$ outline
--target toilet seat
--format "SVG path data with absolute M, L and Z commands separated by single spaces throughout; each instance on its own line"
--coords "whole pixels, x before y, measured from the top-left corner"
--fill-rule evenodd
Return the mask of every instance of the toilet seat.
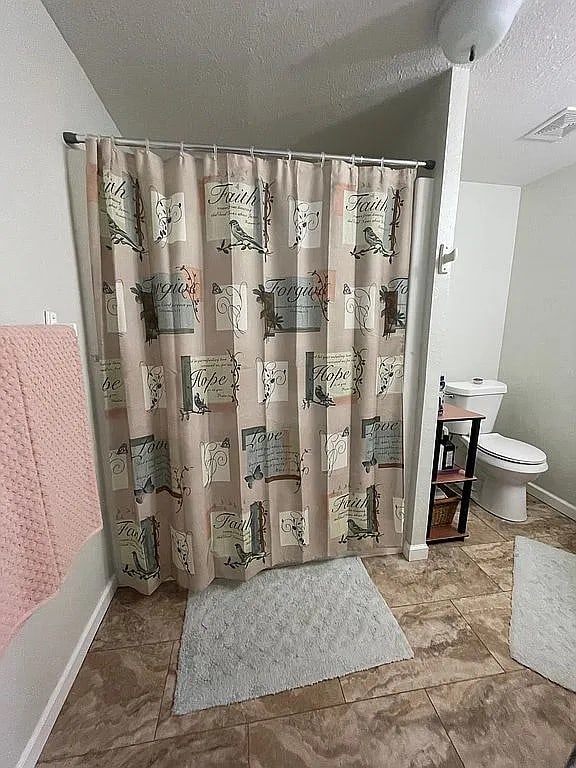
M 484 456 L 501 461 L 518 465 L 533 466 L 545 464 L 547 460 L 546 454 L 542 451 L 534 446 L 517 440 L 505 437 L 497 433 L 489 433 L 485 434 L 480 434 L 478 441 L 478 458 Z M 470 441 L 467 435 L 464 439 L 467 444 Z
M 545 463 L 547 458 L 545 453 L 536 447 L 521 441 L 505 437 L 497 433 L 482 434 L 479 436 L 478 447 L 478 451 L 493 457 L 518 464 L 532 465 Z

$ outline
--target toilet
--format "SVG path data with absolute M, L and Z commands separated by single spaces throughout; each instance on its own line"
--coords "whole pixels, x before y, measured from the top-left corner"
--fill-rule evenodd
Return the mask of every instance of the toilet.
M 535 446 L 509 438 L 492 431 L 503 397 L 507 391 L 506 384 L 495 380 L 486 380 L 478 377 L 468 381 L 447 382 L 445 390 L 446 402 L 462 408 L 482 414 L 486 417 L 482 422 L 477 451 L 475 475 L 478 479 L 473 486 L 472 497 L 480 506 L 497 517 L 514 522 L 526 521 L 526 484 L 535 481 L 548 467 L 546 454 Z M 458 436 L 467 449 L 469 441 L 470 422 L 452 422 L 448 425 L 451 433 Z

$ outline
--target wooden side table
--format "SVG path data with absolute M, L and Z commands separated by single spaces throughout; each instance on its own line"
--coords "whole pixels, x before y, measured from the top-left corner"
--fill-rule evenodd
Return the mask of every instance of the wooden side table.
M 456 540 L 464 540 L 467 535 L 467 521 L 472 485 L 475 478 L 474 474 L 480 424 L 486 416 L 445 403 L 443 414 L 438 414 L 434 452 L 427 532 L 427 544 Z M 447 423 L 457 421 L 471 421 L 471 428 L 465 469 L 455 465 L 453 471 L 438 472 L 438 466 L 443 427 Z M 453 525 L 432 526 L 432 516 L 436 486 L 443 483 L 462 484 L 462 490 L 459 519 L 457 528 Z

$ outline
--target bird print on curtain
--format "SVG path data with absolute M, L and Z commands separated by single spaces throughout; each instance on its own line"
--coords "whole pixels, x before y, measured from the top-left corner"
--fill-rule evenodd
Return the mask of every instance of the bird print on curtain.
M 245 580 L 265 568 L 353 554 L 379 554 L 399 551 L 402 535 L 403 483 L 402 399 L 412 203 L 415 172 L 340 162 L 314 163 L 226 154 L 175 154 L 163 159 L 149 150 L 121 151 L 109 139 L 87 140 L 87 184 L 93 285 L 99 346 L 94 375 L 103 405 L 107 509 L 115 536 L 120 583 L 150 594 L 163 579 L 174 578 L 183 586 L 199 590 L 218 577 Z

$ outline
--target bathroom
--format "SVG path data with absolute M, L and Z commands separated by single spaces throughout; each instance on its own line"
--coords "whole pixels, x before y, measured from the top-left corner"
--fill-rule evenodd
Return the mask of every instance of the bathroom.
M 446 341 L 443 352 L 447 401 L 488 415 L 495 409 L 495 422 L 489 430 L 482 426 L 475 474 L 486 476 L 485 457 L 491 457 L 497 468 L 497 489 L 480 489 L 481 478 L 472 491 L 472 498 L 503 520 L 525 521 L 524 492 L 576 521 L 576 488 L 573 468 L 576 464 L 576 423 L 571 406 L 575 391 L 576 347 L 574 340 L 576 317 L 570 289 L 574 269 L 567 258 L 574 234 L 572 208 L 576 198 L 576 167 L 572 165 L 525 183 L 534 172 L 529 169 L 506 176 L 517 184 L 495 183 L 505 175 L 500 167 L 495 175 L 488 166 L 483 172 L 489 183 L 462 181 L 456 225 L 457 258 L 453 266 L 446 321 Z M 452 432 L 462 455 L 463 449 L 461 438 L 470 428 L 462 422 Z M 479 396 L 487 392 L 491 395 L 479 405 Z M 488 441 L 481 436 L 484 431 L 492 433 Z
M 85 398 L 86 438 L 100 490 L 99 519 L 56 588 L 0 628 L 0 768 L 294 768 L 413 766 L 417 768 L 563 768 L 576 742 L 576 682 L 563 625 L 574 626 L 576 534 L 575 315 L 574 205 L 576 201 L 576 131 L 554 142 L 524 140 L 525 133 L 575 101 L 573 0 L 505 0 L 511 26 L 491 52 L 468 46 L 463 63 L 439 34 L 439 10 L 494 6 L 494 0 L 367 0 L 351 5 L 342 0 L 182 2 L 8 0 L 1 12 L 3 199 L 0 336 L 22 327 L 50 336 L 53 351 L 41 363 L 59 379 L 59 338 L 78 356 L 74 384 Z M 447 382 L 443 401 L 495 419 L 480 437 L 467 520 L 461 520 L 457 493 L 449 536 L 435 543 L 427 534 L 440 375 Z M 339 242 L 338 266 L 319 288 L 296 280 L 276 297 L 294 326 L 279 332 L 269 299 L 279 284 L 278 262 L 295 263 L 308 280 L 321 250 L 316 239 L 345 229 L 328 217 L 349 195 L 351 241 Z M 233 172 L 251 181 L 254 167 L 274 170 L 271 251 L 230 212 L 269 199 L 260 183 L 225 200 L 218 188 Z M 99 214 L 135 214 L 123 201 L 135 178 L 145 191 L 147 252 Z M 241 349 L 241 368 L 190 368 L 206 328 L 230 341 L 219 357 Z M 368 349 L 361 400 L 346 391 L 356 357 L 348 350 L 328 377 L 322 369 L 330 346 L 352 337 L 354 351 Z M 496 496 L 515 486 L 516 522 L 481 499 L 482 470 L 493 457 L 499 472 Z M 55 431 L 46 458 L 61 470 L 49 490 L 74 513 L 76 493 L 57 459 L 74 453 Z M 35 552 L 24 570 L 1 559 L 3 610 L 24 596 L 7 576 L 35 577 L 44 560 Z M 105 424 L 119 430 L 132 397 L 139 431 L 108 445 Z M 398 240 L 392 247 L 356 216 L 382 213 Z M 230 208 L 210 222 L 216 232 L 227 215 L 226 237 L 204 240 L 206 203 Z M 371 209 L 357 212 L 358 179 L 385 194 Z M 235 290 L 249 299 L 248 315 L 216 309 Z M 153 484 L 135 472 L 144 451 L 159 455 Z M 173 464 L 166 472 L 166 443 L 149 425 L 165 427 L 167 409 Z M 238 373 L 246 422 L 238 430 L 233 404 Z M 0 460 L 0 516 L 13 474 Z M 248 517 L 221 503 L 235 493 L 250 502 Z M 463 467 L 468 423 L 451 437 Z M 1 516 L 0 558 L 16 550 Z M 198 299 L 197 272 L 172 280 L 187 264 L 205 269 Z M 300 329 L 289 304 L 301 302 L 310 326 Z M 291 431 L 266 426 L 291 408 Z M 277 586 L 238 607 L 248 589 L 261 590 L 269 579 Z M 351 295 L 372 301 L 370 313 L 348 308 Z M 211 487 L 216 514 L 196 514 Z M 560 652 L 524 649 L 533 635 Z M 372 350 L 374 338 L 389 351 L 388 369 Z M 303 443 L 282 472 L 294 431 Z M 548 625 L 551 635 L 528 632 L 523 620 Z M 0 459 L 16 450 L 0 429 Z M 29 378 L 50 392 L 45 372 L 33 369 Z M 359 282 L 371 268 L 393 280 Z M 4 383 L 0 417 L 11 417 L 7 388 Z M 166 308 L 173 293 L 181 303 L 174 322 Z M 329 309 L 300 301 L 323 294 Z M 320 481 L 330 488 L 330 526 Z M 179 178 L 186 165 L 185 188 L 163 189 Z M 308 387 L 309 360 L 322 379 Z M 175 388 L 162 391 L 162 363 Z M 213 406 L 230 380 L 225 408 Z M 130 386 L 123 387 L 120 358 L 126 361 Z M 485 439 L 501 436 L 491 458 Z M 73 405 L 63 398 L 62 428 Z M 283 362 L 267 379 L 266 362 Z M 261 460 L 271 442 L 276 461 Z M 350 422 L 328 430 L 343 413 Z

